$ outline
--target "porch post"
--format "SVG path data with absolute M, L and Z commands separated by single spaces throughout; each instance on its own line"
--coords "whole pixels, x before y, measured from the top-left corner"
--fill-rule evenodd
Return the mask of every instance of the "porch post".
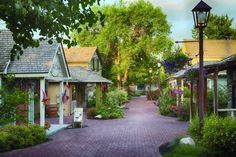
M 45 91 L 45 80 L 46 79 L 42 78 L 40 80 L 40 126 L 43 127 L 45 126 L 45 105 L 43 101 L 42 101 L 44 97 L 43 91 L 44 93 Z
M 62 98 L 63 100 L 64 87 L 64 83 L 62 80 L 60 83 L 60 95 L 59 99 L 60 97 L 59 104 L 59 125 L 62 126 L 63 124 L 63 118 L 64 118 L 63 114 L 64 106 L 63 102 Z
M 179 106 L 179 94 L 176 94 L 176 105 Z M 176 78 L 175 82 L 176 80 L 176 84 L 178 91 L 179 89 L 178 80 Z
M 218 71 L 215 71 L 214 74 L 214 91 L 213 102 L 214 100 L 213 105 L 213 109 L 215 114 L 218 114 L 217 109 L 218 111 Z
M 28 103 L 29 103 L 28 106 L 28 123 L 30 124 L 34 124 L 34 86 L 33 86 L 29 89 L 28 94 L 28 98 L 29 96 Z
M 193 89 L 194 83 L 193 85 L 193 80 L 191 80 L 190 91 L 190 123 L 192 123 L 193 115 L 194 114 L 193 111 Z
M 184 96 L 184 81 L 185 80 L 181 79 L 181 88 L 182 92 L 181 97 L 181 103 L 183 106 Z
M 0 90 L 2 87 L 2 77 L 0 75 Z M 2 104 L 2 96 L 0 94 L 0 104 Z
M 102 105 L 102 90 L 101 83 L 96 83 L 96 108 L 97 108 Z

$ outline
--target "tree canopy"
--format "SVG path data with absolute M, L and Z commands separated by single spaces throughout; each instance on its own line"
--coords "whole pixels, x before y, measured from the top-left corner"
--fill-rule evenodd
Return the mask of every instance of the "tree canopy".
M 17 52 L 23 53 L 22 48 L 33 47 L 37 47 L 39 44 L 39 40 L 33 40 L 34 32 L 38 31 L 41 40 L 45 39 L 49 39 L 50 44 L 54 38 L 59 42 L 63 42 L 69 46 L 75 45 L 75 41 L 70 40 L 70 33 L 74 30 L 81 31 L 80 25 L 86 23 L 90 25 L 97 21 L 96 14 L 91 10 L 91 6 L 96 2 L 99 3 L 100 0 L 42 0 L 0 0 L 0 11 L 1 9 L 0 19 L 6 22 L 6 28 L 10 30 L 13 34 L 13 38 L 15 42 L 15 44 L 12 50 L 12 56 L 16 56 Z
M 207 39 L 236 39 L 236 28 L 233 27 L 233 18 L 229 18 L 228 15 L 223 15 L 219 16 L 219 15 L 210 14 L 210 15 L 207 27 L 204 30 L 204 37 Z M 192 34 L 193 38 L 198 38 L 198 33 L 197 29 L 194 28 L 192 31 Z
M 125 4 L 121 2 L 118 4 L 102 6 L 94 9 L 101 11 L 105 16 L 103 27 L 99 22 L 91 27 L 83 26 L 88 28 L 83 30 L 79 33 L 75 32 L 73 35 L 80 46 L 97 46 L 102 54 L 103 58 L 104 68 L 103 74 L 117 83 L 118 86 L 124 86 L 125 84 L 138 83 L 144 83 L 148 75 L 148 69 L 152 66 L 153 71 L 157 71 L 157 55 L 161 52 L 163 53 L 171 50 L 172 42 L 169 36 L 170 31 L 170 27 L 166 20 L 166 16 L 159 7 L 155 7 L 150 3 L 143 0 L 139 0 L 129 4 Z

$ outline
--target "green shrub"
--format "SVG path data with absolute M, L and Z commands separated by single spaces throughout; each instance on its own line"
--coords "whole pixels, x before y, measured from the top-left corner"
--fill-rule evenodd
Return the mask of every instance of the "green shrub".
M 190 98 L 190 91 L 188 87 L 184 87 L 183 94 L 185 98 Z
M 106 101 L 109 101 L 113 103 L 121 106 L 122 105 L 126 102 L 128 101 L 128 93 L 124 90 L 118 89 L 113 90 L 115 91 L 111 91 L 107 93 L 106 94 L 106 98 L 105 96 Z
M 170 87 L 168 87 L 164 89 L 163 90 L 160 97 L 159 98 L 159 102 L 160 102 L 159 106 L 159 110 L 162 115 L 167 115 L 171 113 L 171 109 L 170 111 L 171 105 L 175 103 L 175 98 L 170 95 L 170 91 L 171 91 Z
M 17 126 L 12 125 L 8 125 L 0 129 L 0 151 L 6 151 L 8 150 L 22 148 L 44 142 L 46 139 L 46 133 L 45 129 L 37 125 L 15 125 Z
M 94 118 L 97 114 L 97 109 L 94 107 L 90 108 L 87 110 L 87 118 Z
M 217 151 L 222 152 L 220 153 L 227 154 L 236 153 L 236 121 L 234 118 L 230 117 L 221 118 L 216 116 L 211 116 L 205 120 L 205 122 L 203 132 L 203 136 L 202 143 L 211 150 L 216 152 Z
M 0 131 L 0 152 L 4 151 L 5 150 L 10 150 L 11 148 L 8 140 L 10 135 L 9 133 L 4 131 Z
M 199 118 L 198 117 L 194 117 L 188 128 L 188 132 L 197 143 L 200 139 L 199 138 Z
M 111 103 L 113 102 L 107 101 L 103 104 L 105 105 L 100 106 L 97 111 L 97 114 L 102 116 L 103 119 L 109 119 L 118 118 L 122 118 L 124 116 L 123 109 L 119 108 L 121 107 L 116 104 Z
M 198 128 L 199 120 L 196 118 L 194 119 L 192 125 L 191 123 L 188 129 L 188 130 L 191 136 L 197 141 L 210 150 L 210 151 L 218 154 L 218 156 L 229 156 L 235 153 L 236 153 L 236 121 L 234 118 L 228 117 L 223 118 L 215 116 L 205 117 L 205 121 L 202 133 L 203 134 L 202 139 L 199 139 L 198 134 Z
M 178 106 L 177 107 L 177 119 L 181 121 L 188 121 L 189 119 L 190 102 L 190 99 L 188 98 L 184 98 L 183 104 Z

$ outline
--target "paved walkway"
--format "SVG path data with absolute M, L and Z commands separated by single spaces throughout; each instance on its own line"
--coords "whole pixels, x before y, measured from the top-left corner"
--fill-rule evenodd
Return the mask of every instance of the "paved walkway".
M 86 120 L 87 127 L 80 129 L 66 129 L 50 137 L 52 139 L 45 143 L 24 149 L 16 150 L 0 154 L 1 157 L 159 157 L 160 155 L 158 149 L 159 145 L 168 141 L 177 136 L 185 133 L 187 126 L 187 122 L 178 122 L 175 118 L 165 117 L 158 115 L 156 107 L 151 101 L 146 101 L 146 98 L 142 97 L 138 98 L 135 98 L 127 104 L 126 116 L 122 119 L 110 120 Z

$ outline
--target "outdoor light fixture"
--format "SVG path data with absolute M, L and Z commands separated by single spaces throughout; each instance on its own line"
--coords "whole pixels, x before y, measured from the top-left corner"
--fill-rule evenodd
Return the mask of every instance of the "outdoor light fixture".
M 149 72 L 151 75 L 152 71 L 152 68 L 149 68 Z
M 204 84 L 203 61 L 204 52 L 203 49 L 203 30 L 207 25 L 208 20 L 209 18 L 211 7 L 201 0 L 192 10 L 194 21 L 195 27 L 198 28 L 199 32 L 199 76 L 198 81 L 199 79 L 198 92 L 198 106 L 199 124 L 199 135 L 201 138 L 202 134 L 203 122 L 204 114 L 203 110 L 204 102 Z
M 192 10 L 194 21 L 194 23 L 196 28 L 205 27 L 207 26 L 207 23 L 209 18 L 211 7 L 201 0 Z

